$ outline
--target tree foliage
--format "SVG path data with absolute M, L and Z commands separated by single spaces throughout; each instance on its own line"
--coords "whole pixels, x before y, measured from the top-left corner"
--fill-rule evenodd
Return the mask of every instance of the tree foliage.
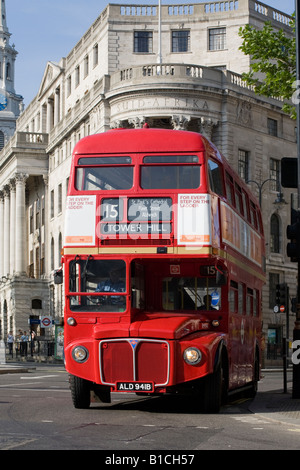
M 243 41 L 240 50 L 251 57 L 250 71 L 242 75 L 247 84 L 253 86 L 255 93 L 269 97 L 281 98 L 285 101 L 282 109 L 293 118 L 297 117 L 295 107 L 286 101 L 291 100 L 292 96 L 295 91 L 296 69 L 296 46 L 295 35 L 288 37 L 283 30 L 274 30 L 270 22 L 266 22 L 263 29 L 259 30 L 249 25 L 239 29 L 239 34 Z M 294 20 L 291 25 L 294 30 L 295 25 Z

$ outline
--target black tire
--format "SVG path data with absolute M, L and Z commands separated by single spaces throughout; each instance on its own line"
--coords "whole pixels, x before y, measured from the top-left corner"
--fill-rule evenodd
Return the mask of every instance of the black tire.
M 90 393 L 91 389 L 89 381 L 83 379 L 73 375 L 70 375 L 69 378 L 70 387 L 73 404 L 75 408 L 81 409 L 85 409 L 89 408 L 91 400 Z
M 206 413 L 219 413 L 222 403 L 223 398 L 225 394 L 224 391 L 224 375 L 223 370 L 222 363 L 220 362 L 213 373 L 208 375 L 205 379 L 204 385 L 203 410 Z

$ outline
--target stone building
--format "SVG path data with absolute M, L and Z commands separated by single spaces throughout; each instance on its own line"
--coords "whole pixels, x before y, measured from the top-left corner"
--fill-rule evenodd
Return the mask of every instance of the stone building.
M 289 24 L 290 17 L 255 0 L 234 0 L 180 5 L 162 5 L 160 16 L 158 5 L 145 6 L 108 4 L 67 56 L 58 63 L 48 61 L 37 95 L 17 120 L 15 133 L 0 153 L 0 316 L 2 337 L 9 330 L 28 329 L 28 320 L 45 314 L 57 319 L 63 315 L 63 287 L 54 285 L 53 274 L 60 265 L 60 254 L 64 231 L 64 212 L 72 150 L 78 140 L 87 135 L 102 132 L 114 127 L 141 127 L 146 121 L 150 126 L 192 130 L 203 133 L 215 143 L 232 165 L 249 184 L 261 201 L 267 246 L 267 279 L 263 299 L 264 330 L 270 341 L 279 344 L 285 332 L 286 316 L 273 313 L 276 282 L 289 283 L 291 297 L 296 293 L 296 266 L 287 259 L 285 253 L 286 240 L 285 227 L 289 223 L 291 190 L 280 191 L 280 161 L 282 156 L 296 156 L 295 122 L 281 111 L 281 101 L 256 95 L 241 79 L 241 74 L 249 69 L 249 59 L 238 49 L 241 42 L 238 32 L 240 27 L 248 23 L 260 27 L 268 20 L 277 28 L 292 34 Z M 10 36 L 3 21 L 2 36 Z M 14 60 L 15 52 L 13 46 L 10 50 Z M 290 333 L 294 320 L 290 317 Z M 2 125 L 2 110 L 0 116 L 0 130 Z M 38 327 L 38 334 L 46 333 Z

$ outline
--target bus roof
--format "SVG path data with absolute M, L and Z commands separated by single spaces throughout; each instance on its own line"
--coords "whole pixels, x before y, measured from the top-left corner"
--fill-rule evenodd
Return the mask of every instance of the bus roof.
M 120 129 L 112 130 L 102 133 L 88 136 L 80 140 L 76 145 L 73 153 L 83 155 L 105 153 L 105 154 L 128 153 L 151 152 L 195 152 L 204 151 L 209 143 L 201 134 L 194 132 L 166 129 L 152 129 L 147 128 L 143 129 Z

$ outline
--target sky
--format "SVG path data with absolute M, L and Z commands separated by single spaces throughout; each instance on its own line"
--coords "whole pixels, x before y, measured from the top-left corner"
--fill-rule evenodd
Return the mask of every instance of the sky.
M 15 91 L 24 97 L 25 107 L 29 104 L 38 92 L 47 62 L 50 61 L 59 62 L 62 57 L 66 57 L 72 49 L 104 9 L 108 3 L 131 4 L 158 4 L 158 0 L 133 0 L 129 1 L 81 0 L 6 0 L 6 13 L 8 29 L 11 34 L 10 45 L 14 44 L 18 54 L 15 66 Z M 292 14 L 295 9 L 295 0 L 265 0 L 264 3 L 285 13 Z M 161 4 L 174 4 L 197 3 L 190 0 L 161 0 Z

